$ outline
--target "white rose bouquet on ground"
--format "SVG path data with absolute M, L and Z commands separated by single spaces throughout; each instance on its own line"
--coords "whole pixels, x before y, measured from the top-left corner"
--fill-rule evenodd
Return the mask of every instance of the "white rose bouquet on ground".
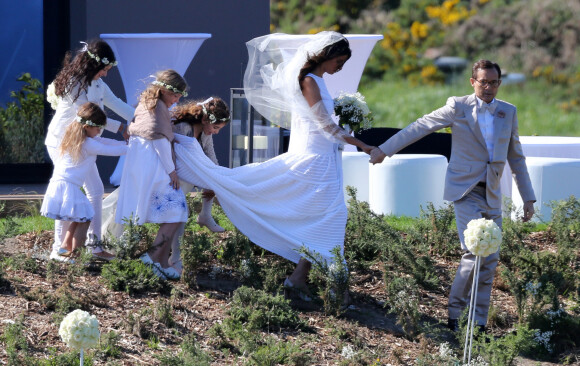
M 47 87 L 46 96 L 47 101 L 50 103 L 52 110 L 56 110 L 58 105 L 60 101 L 60 97 L 56 95 L 55 89 L 54 82 Z
M 339 118 L 339 125 L 349 132 L 345 126 L 347 126 L 351 131 L 358 132 L 361 130 L 372 128 L 372 116 L 364 97 L 358 92 L 351 94 L 341 92 L 339 96 L 334 99 L 334 112 Z
M 498 250 L 502 240 L 502 235 L 501 230 L 495 222 L 488 219 L 483 218 L 479 219 L 473 219 L 468 223 L 467 228 L 464 232 L 464 238 L 465 244 L 470 252 L 475 255 L 478 256 L 486 257 L 494 253 Z
M 99 323 L 95 316 L 88 313 L 88 312 L 77 309 L 68 314 L 63 320 L 60 325 L 59 334 L 62 340 L 71 348 L 79 350 L 87 349 L 96 346 L 100 338 Z

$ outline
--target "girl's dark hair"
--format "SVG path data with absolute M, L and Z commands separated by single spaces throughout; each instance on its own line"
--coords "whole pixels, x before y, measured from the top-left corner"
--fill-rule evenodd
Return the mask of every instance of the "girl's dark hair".
M 63 97 L 65 95 L 71 92 L 72 88 L 78 84 L 79 87 L 76 95 L 72 97 L 75 102 L 82 91 L 87 89 L 91 84 L 96 74 L 103 69 L 116 61 L 115 55 L 111 48 L 105 41 L 99 40 L 95 40 L 88 43 L 86 51 L 83 46 L 77 52 L 73 59 L 71 52 L 67 52 L 64 59 L 62 68 L 57 75 L 54 82 L 56 95 Z M 93 55 L 98 57 L 99 61 L 89 55 L 88 51 Z M 105 64 L 101 61 L 106 58 L 110 64 Z
M 352 53 L 349 43 L 347 39 L 343 37 L 343 38 L 336 42 L 327 46 L 321 50 L 318 54 L 310 56 L 309 54 L 306 62 L 300 71 L 298 79 L 302 89 L 302 82 L 308 73 L 312 72 L 315 68 L 324 62 L 331 59 L 341 56 L 347 56 L 347 60 L 351 57 Z
M 186 103 L 178 105 L 173 108 L 172 113 L 174 124 L 182 123 L 184 122 L 189 123 L 192 127 L 196 124 L 200 124 L 205 117 L 212 123 L 225 123 L 229 122 L 230 114 L 227 104 L 220 98 L 214 96 L 212 100 L 204 104 L 207 114 L 203 110 L 203 106 L 199 104 L 205 100 L 190 101 Z M 211 122 L 209 115 L 215 116 L 216 122 Z

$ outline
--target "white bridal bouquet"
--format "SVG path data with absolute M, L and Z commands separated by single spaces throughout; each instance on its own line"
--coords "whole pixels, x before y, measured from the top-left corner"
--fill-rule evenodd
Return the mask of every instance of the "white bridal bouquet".
M 56 95 L 55 90 L 54 82 L 47 87 L 46 96 L 47 101 L 50 103 L 52 110 L 56 110 L 60 100 L 60 97 Z
M 464 236 L 465 244 L 470 252 L 477 256 L 486 257 L 494 253 L 498 250 L 502 240 L 502 235 L 501 230 L 495 222 L 491 220 L 483 218 L 478 219 L 473 219 L 468 223 L 467 228 L 464 232 Z
M 341 92 L 339 96 L 334 99 L 334 109 L 335 115 L 339 116 L 339 125 L 346 129 L 345 126 L 349 126 L 350 130 L 356 132 L 362 130 L 372 128 L 372 116 L 364 97 L 358 92 L 351 94 Z
M 63 320 L 60 325 L 59 334 L 63 341 L 71 348 L 79 350 L 91 348 L 97 345 L 100 337 L 99 326 L 98 321 L 94 315 L 90 315 L 88 312 L 77 309 L 68 314 Z

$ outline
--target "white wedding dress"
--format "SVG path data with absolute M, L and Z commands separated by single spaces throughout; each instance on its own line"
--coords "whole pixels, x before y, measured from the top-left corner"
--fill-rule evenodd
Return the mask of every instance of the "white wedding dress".
M 342 170 L 338 137 L 345 132 L 334 124 L 337 130 L 328 133 L 329 127 L 307 117 L 293 116 L 289 148 L 288 152 L 262 163 L 251 164 L 231 169 L 218 166 L 206 157 L 197 139 L 175 134 L 175 151 L 177 158 L 176 168 L 179 178 L 197 186 L 212 189 L 231 222 L 254 243 L 293 262 L 298 262 L 302 255 L 298 251 L 303 245 L 312 252 L 318 252 L 326 261 L 332 258 L 331 250 L 337 246 L 343 249 L 347 212 L 342 187 Z M 309 74 L 319 85 L 323 105 L 329 115 L 333 114 L 333 101 L 321 77 Z

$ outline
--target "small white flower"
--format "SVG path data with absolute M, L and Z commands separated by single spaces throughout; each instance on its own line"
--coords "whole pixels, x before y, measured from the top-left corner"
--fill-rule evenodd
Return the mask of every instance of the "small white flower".
M 445 342 L 441 344 L 439 348 L 439 354 L 442 358 L 449 359 L 455 358 L 456 356 L 453 350 L 448 342 Z
M 95 316 L 91 315 L 87 312 L 77 309 L 67 315 L 60 324 L 59 330 L 59 334 L 62 340 L 70 347 L 74 349 L 87 349 L 96 346 L 100 338 L 99 325 L 98 321 Z
M 345 359 L 349 359 L 353 358 L 356 354 L 356 350 L 355 352 L 351 345 L 346 345 L 346 346 L 342 348 L 341 356 L 345 358 Z

